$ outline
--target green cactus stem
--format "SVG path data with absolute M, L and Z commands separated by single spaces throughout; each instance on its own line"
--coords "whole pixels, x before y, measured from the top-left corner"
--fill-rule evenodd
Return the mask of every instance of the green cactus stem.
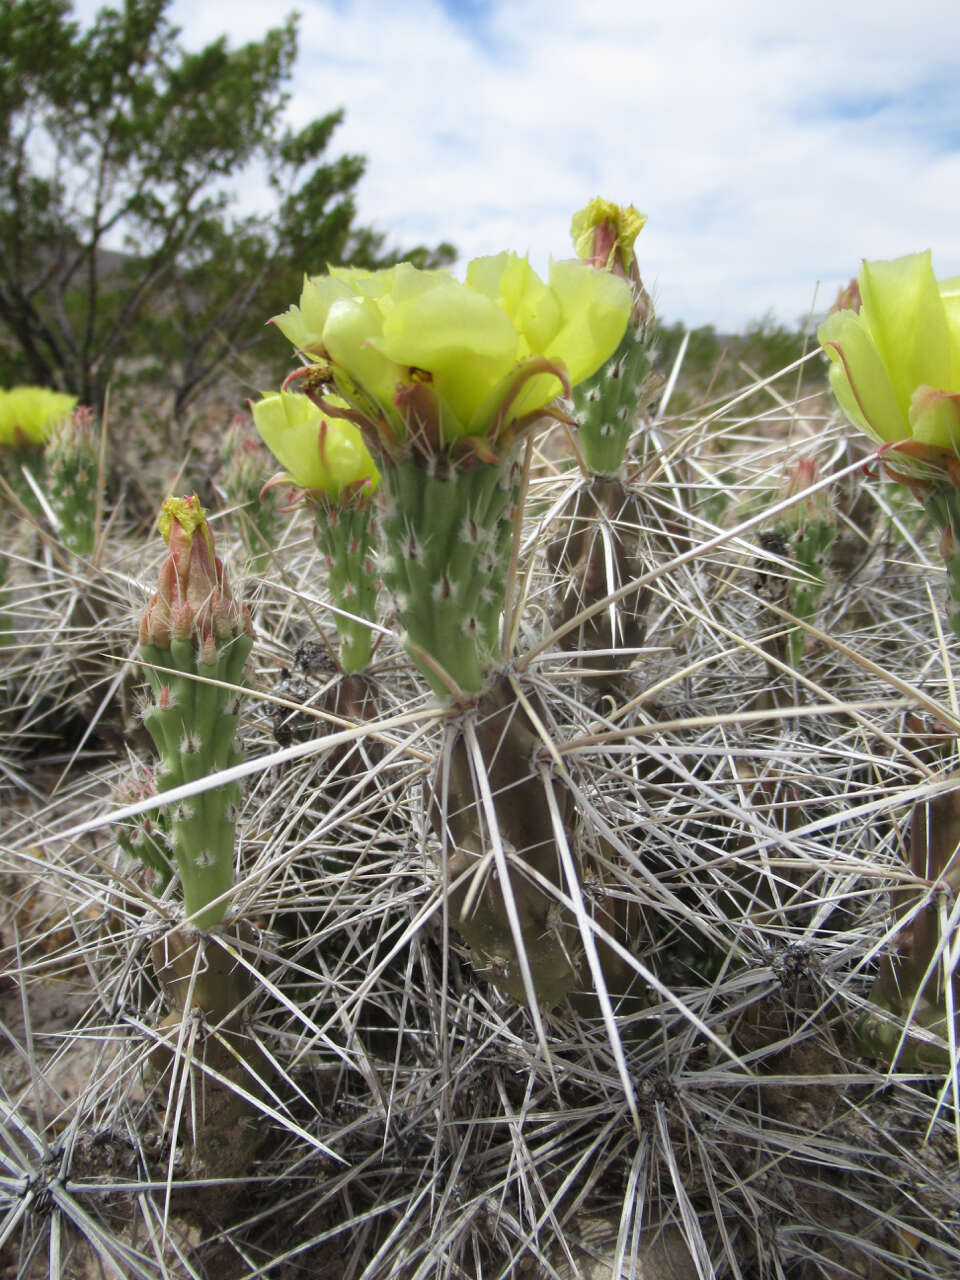
M 513 522 L 519 489 L 519 468 L 514 451 L 497 463 L 468 458 L 455 462 L 445 453 L 429 461 L 419 454 L 384 466 L 380 519 L 384 549 L 382 580 L 394 597 L 408 652 L 435 693 L 448 698 L 452 689 L 438 674 L 438 667 L 462 693 L 472 698 L 482 691 L 488 673 L 498 660 L 500 623 L 513 538 Z
M 361 485 L 345 490 L 335 499 L 315 490 L 309 496 L 314 511 L 316 544 L 326 560 L 328 589 L 338 610 L 334 616 L 340 643 L 340 661 L 344 672 L 349 676 L 363 671 L 371 660 L 373 632 L 368 623 L 375 620 L 379 581 L 374 560 L 375 509 L 369 486 Z
M 252 646 L 249 615 L 232 597 L 200 503 L 195 498 L 167 499 L 161 521 L 171 549 L 160 570 L 158 589 L 147 608 L 140 629 L 141 654 L 146 664 L 151 696 L 143 719 L 161 757 L 156 786 L 160 793 L 238 764 L 240 756 L 234 742 L 245 663 Z M 223 919 L 234 874 L 235 815 L 240 795 L 236 784 L 228 784 L 175 804 L 169 812 L 169 838 L 179 874 L 187 915 L 198 928 L 207 928 Z
M 815 618 L 819 601 L 826 587 L 825 563 L 836 534 L 836 521 L 828 494 L 823 490 L 809 497 L 801 496 L 819 480 L 819 466 L 814 459 L 799 459 L 791 465 L 776 500 L 796 496 L 798 500 L 774 521 L 766 535 L 768 547 L 792 562 L 801 573 L 784 582 L 782 607 L 804 623 Z M 796 670 L 802 665 L 806 636 L 803 628 L 794 628 L 786 638 L 784 657 Z
M 548 548 L 548 561 L 558 580 L 560 599 L 555 623 L 558 627 L 644 573 L 648 567 L 643 554 L 643 504 L 641 496 L 614 476 L 595 475 L 576 490 L 559 518 L 557 535 Z M 646 635 L 646 613 L 652 593 L 647 587 L 611 605 L 609 609 L 595 614 L 560 639 L 564 650 L 585 653 L 605 651 L 581 667 L 581 674 L 592 684 L 605 689 L 616 683 L 620 671 L 632 662 Z
M 100 472 L 99 434 L 93 410 L 80 406 L 53 428 L 45 450 L 47 483 L 51 505 L 59 521 L 61 541 L 75 555 L 90 555 L 94 548 Z
M 591 377 L 573 388 L 574 418 L 585 465 L 592 475 L 616 476 L 622 467 L 629 439 L 640 414 L 661 382 L 651 376 L 646 331 L 630 325 L 612 358 Z

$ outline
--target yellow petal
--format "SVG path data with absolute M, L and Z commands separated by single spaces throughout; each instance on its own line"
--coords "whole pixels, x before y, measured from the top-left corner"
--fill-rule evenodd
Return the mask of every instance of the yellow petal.
M 836 396 L 848 417 L 878 441 L 898 441 L 910 438 L 910 427 L 906 412 L 901 409 L 889 375 L 862 312 L 838 311 L 829 316 L 818 328 L 818 338 L 831 361 L 830 382 Z
M 949 384 L 951 373 L 950 335 L 944 306 L 928 251 L 889 261 L 864 263 L 859 278 L 862 306 L 860 314 L 867 326 L 881 360 L 886 367 L 901 414 L 906 420 L 913 390 L 920 384 L 943 388 Z
M 261 400 L 251 405 L 255 426 L 264 442 L 299 487 L 311 490 L 321 490 L 336 497 L 346 486 L 368 478 L 375 488 L 379 475 L 356 427 L 344 420 L 326 418 L 319 407 L 302 394 L 281 392 L 264 394 Z
M 623 337 L 633 306 L 632 292 L 625 280 L 603 271 L 598 271 L 579 261 L 565 260 L 550 264 L 550 285 L 558 300 L 563 316 L 562 326 L 542 353 L 549 358 L 563 360 L 571 383 L 575 385 L 592 374 L 613 354 Z

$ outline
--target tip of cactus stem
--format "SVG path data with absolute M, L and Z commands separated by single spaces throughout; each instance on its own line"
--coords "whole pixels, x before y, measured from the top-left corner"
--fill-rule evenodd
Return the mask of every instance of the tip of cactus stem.
M 192 640 L 200 647 L 208 636 L 223 641 L 252 631 L 249 613 L 232 595 L 223 565 L 215 553 L 213 537 L 198 499 L 194 496 L 183 498 L 167 498 L 157 523 L 170 549 L 158 572 L 157 590 L 147 607 L 140 633 L 150 642 L 165 649 L 172 640 Z
M 203 638 L 200 653 L 200 660 L 201 664 L 211 668 L 216 667 L 218 660 L 217 646 L 213 635 L 208 635 Z

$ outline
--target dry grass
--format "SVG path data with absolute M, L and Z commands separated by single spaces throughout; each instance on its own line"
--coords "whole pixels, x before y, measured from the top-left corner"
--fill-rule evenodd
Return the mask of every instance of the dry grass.
M 914 1074 L 862 1057 L 856 1040 L 880 954 L 902 925 L 888 909 L 891 883 L 913 884 L 905 859 L 905 819 L 913 803 L 943 787 L 952 767 L 919 759 L 902 740 L 905 713 L 920 710 L 959 726 L 949 642 L 939 628 L 942 575 L 930 535 L 891 491 L 857 479 L 875 509 L 846 519 L 852 555 L 832 577 L 800 673 L 776 666 L 777 580 L 790 570 L 758 552 L 757 533 L 785 460 L 813 447 L 827 471 L 847 465 L 841 429 L 820 400 L 797 404 L 771 393 L 768 411 L 741 418 L 737 399 L 642 427 L 635 443 L 651 594 L 646 641 L 618 687 L 598 694 L 580 676 L 605 657 L 559 650 L 552 631 L 559 590 L 543 554 L 576 475 L 545 446 L 532 478 L 517 584 L 517 685 L 546 709 L 538 770 L 547 791 L 561 783 L 575 794 L 582 901 L 560 894 L 596 938 L 618 944 L 638 979 L 628 1000 L 532 1011 L 510 1004 L 470 964 L 444 907 L 436 836 L 425 816 L 445 720 L 388 634 L 370 672 L 378 718 L 353 730 L 325 719 L 327 613 L 319 558 L 302 514 L 285 529 L 272 572 L 244 586 L 254 610 L 256 678 L 241 730 L 248 760 L 234 914 L 250 924 L 238 951 L 255 984 L 243 1025 L 260 1050 L 248 1085 L 260 1118 L 235 1124 L 213 1173 L 198 1183 L 184 1141 L 218 1091 L 198 1066 L 217 1028 L 195 1018 L 181 1026 L 173 1076 L 148 1069 L 164 1010 L 149 949 L 177 920 L 174 894 L 156 901 L 101 819 L 135 758 L 151 759 L 132 710 L 134 625 L 162 550 L 118 515 L 98 563 L 67 560 L 49 534 L 11 533 L 15 644 L 0 652 L 5 703 L 0 712 L 4 980 L 1 988 L 0 1273 L 5 1276 L 462 1278 L 605 1276 L 811 1280 L 956 1276 L 960 1270 L 957 1073 Z M 927 895 L 943 915 L 946 966 L 956 963 L 954 903 Z M 237 515 L 226 509 L 214 527 L 220 548 L 239 557 Z

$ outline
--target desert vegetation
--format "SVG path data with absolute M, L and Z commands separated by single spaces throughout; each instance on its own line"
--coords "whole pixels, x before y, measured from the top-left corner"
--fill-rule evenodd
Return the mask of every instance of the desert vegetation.
M 957 624 L 954 292 L 923 256 L 872 266 L 816 336 L 761 322 L 733 342 L 656 323 L 633 249 L 643 218 L 601 199 L 573 219 L 575 253 L 543 282 L 513 253 L 469 263 L 463 284 L 432 271 L 450 252 L 417 250 L 402 264 L 362 233 L 321 251 L 340 264 L 301 282 L 298 240 L 261 246 L 264 292 L 245 295 L 229 351 L 187 396 L 137 364 L 158 323 L 173 342 L 180 265 L 170 260 L 164 306 L 135 316 L 103 388 L 39 374 L 0 299 L 10 369 L 43 389 L 1 399 L 0 830 L 0 1274 L 16 1277 L 582 1277 L 656 1280 L 953 1277 L 960 1266 L 956 997 L 957 701 L 952 664 Z M 73 295 L 74 277 L 35 278 L 37 315 L 55 285 Z M 106 20 L 98 38 L 128 51 L 134 33 Z M 69 243 L 89 263 L 99 247 L 89 225 Z M 269 349 L 253 346 L 270 314 L 278 316 Z M 159 22 L 162 3 L 126 11 Z

